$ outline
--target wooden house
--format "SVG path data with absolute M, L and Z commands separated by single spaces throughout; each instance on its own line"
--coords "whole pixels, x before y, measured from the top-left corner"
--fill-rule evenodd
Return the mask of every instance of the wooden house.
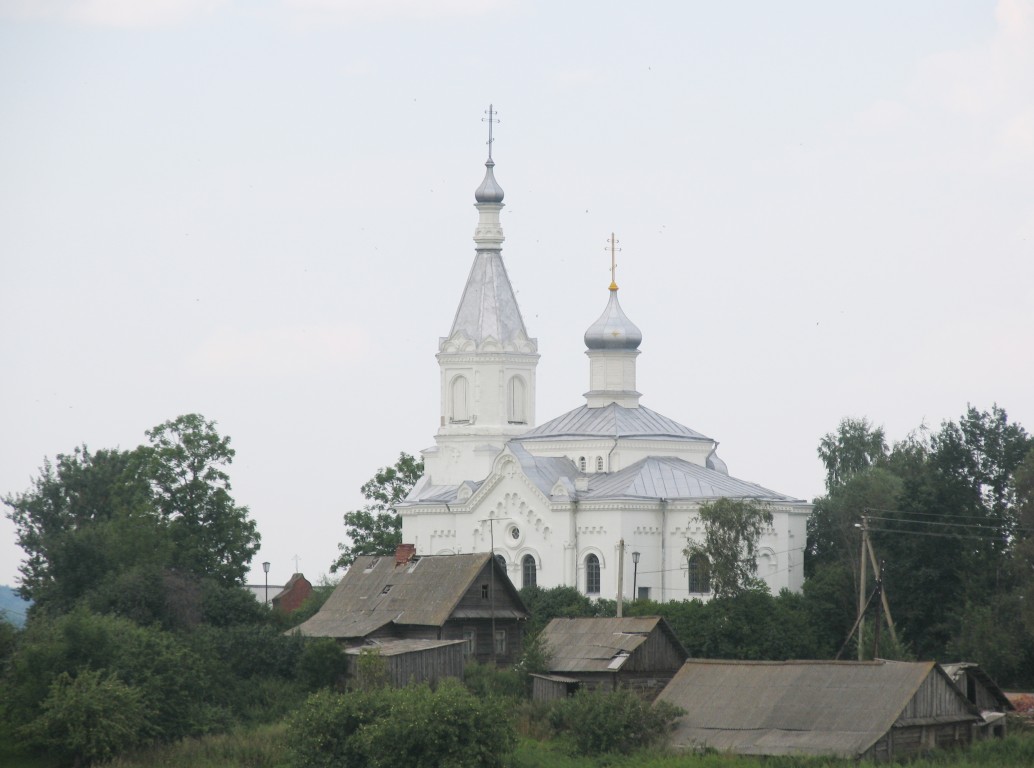
M 763 662 L 688 660 L 657 699 L 685 709 L 671 737 L 674 747 L 691 749 L 709 748 L 722 752 L 757 755 L 813 755 L 875 760 L 900 760 L 936 748 L 968 744 L 980 714 L 935 662 L 866 662 L 799 661 Z
M 533 680 L 533 695 L 540 701 L 569 694 L 575 687 L 612 690 L 622 687 L 632 688 L 651 698 L 655 697 L 688 658 L 688 653 L 663 617 L 598 618 L 555 618 L 544 628 L 541 636 L 551 657 L 548 676 Z
M 976 728 L 975 735 L 976 739 L 995 738 L 1003 738 L 1006 734 L 1006 713 L 1015 709 L 1006 695 L 993 679 L 977 663 L 967 662 L 940 665 L 968 700 L 980 710 L 982 721 Z
M 375 643 L 382 646 L 393 640 L 462 640 L 463 656 L 486 663 L 513 664 L 520 656 L 523 628 L 529 614 L 503 568 L 487 553 L 422 556 L 413 555 L 413 548 L 403 545 L 394 556 L 363 556 L 356 559 L 319 612 L 296 628 L 304 635 L 335 638 L 350 648 Z
M 347 660 L 346 685 L 360 687 L 383 684 L 400 687 L 410 684 L 428 683 L 432 685 L 446 677 L 462 677 L 466 661 L 465 644 L 463 640 L 391 640 L 383 642 L 372 641 L 362 646 L 348 648 L 345 652 Z M 371 663 L 371 656 L 377 660 Z

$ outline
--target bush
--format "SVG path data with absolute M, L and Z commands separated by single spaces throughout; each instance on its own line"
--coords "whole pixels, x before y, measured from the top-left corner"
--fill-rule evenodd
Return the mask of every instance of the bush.
M 444 680 L 434 692 L 426 685 L 339 694 L 323 691 L 312 695 L 290 722 L 288 739 L 296 765 L 302 768 L 329 768 L 341 766 L 362 766 L 372 768 L 397 768 L 400 764 L 412 768 L 436 768 L 441 765 L 456 768 L 493 768 L 504 765 L 516 744 L 516 735 L 505 705 L 497 700 L 482 702 L 455 680 Z
M 296 676 L 308 691 L 314 691 L 324 688 L 334 688 L 347 672 L 347 657 L 336 640 L 332 638 L 320 637 L 306 640 L 296 665 Z
M 611 692 L 592 692 L 581 690 L 576 695 L 557 704 L 550 714 L 551 725 L 558 733 L 565 734 L 571 739 L 575 751 L 579 754 L 592 755 L 612 752 L 625 753 L 655 744 L 668 734 L 682 710 L 666 702 L 658 702 L 653 706 L 626 688 Z
M 77 764 L 109 759 L 123 750 L 140 743 L 148 732 L 149 712 L 139 691 L 129 687 L 114 674 L 82 669 L 74 678 L 67 673 L 60 674 L 51 684 L 49 694 L 42 704 L 40 716 L 21 729 L 21 734 L 27 743 L 48 753 L 72 760 Z
M 519 699 L 524 697 L 526 692 L 525 677 L 515 669 L 501 669 L 492 664 L 482 664 L 472 660 L 465 666 L 463 682 L 469 691 L 480 698 L 497 697 L 508 699 Z

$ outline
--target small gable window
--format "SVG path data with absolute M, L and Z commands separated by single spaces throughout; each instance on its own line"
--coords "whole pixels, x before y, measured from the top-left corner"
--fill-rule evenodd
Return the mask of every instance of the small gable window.
M 589 554 L 585 560 L 586 593 L 592 595 L 598 595 L 600 592 L 601 579 L 600 564 L 598 557 L 594 554 Z
M 688 565 L 689 592 L 695 594 L 705 594 L 710 593 L 710 566 L 709 561 L 705 555 L 699 554 L 694 554 L 689 558 Z
M 537 585 L 537 568 L 535 559 L 532 555 L 528 554 L 523 557 L 521 562 L 522 568 L 522 587 L 532 587 Z
M 481 595 L 482 599 L 489 599 L 489 584 L 481 584 Z

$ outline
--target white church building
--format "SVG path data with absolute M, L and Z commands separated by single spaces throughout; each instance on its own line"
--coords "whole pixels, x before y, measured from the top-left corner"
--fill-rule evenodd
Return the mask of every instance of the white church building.
M 697 512 L 701 504 L 723 497 L 758 500 L 773 513 L 773 524 L 762 537 L 757 570 L 773 592 L 802 588 L 808 503 L 731 476 L 716 452 L 716 441 L 640 404 L 635 365 L 643 335 L 620 308 L 617 285 L 612 281 L 604 313 L 585 331 L 590 387 L 583 404 L 536 427 L 537 340 L 529 337 L 501 256 L 503 191 L 495 179 L 490 143 L 485 179 L 475 193 L 478 221 L 474 236 L 476 254 L 449 335 L 439 340 L 440 424 L 433 447 L 422 451 L 425 473 L 398 509 L 402 519 L 402 538 L 424 555 L 494 551 L 516 586 L 572 586 L 588 596 L 615 599 L 621 582 L 624 596 L 666 601 L 710 597 L 707 563 L 699 555 L 689 560 L 684 553 L 690 541 L 703 542 L 703 529 Z M 624 578 L 618 579 L 620 541 L 625 543 Z

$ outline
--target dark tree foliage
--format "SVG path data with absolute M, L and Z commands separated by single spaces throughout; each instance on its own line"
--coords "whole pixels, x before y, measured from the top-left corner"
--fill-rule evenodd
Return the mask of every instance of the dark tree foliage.
M 1029 544 L 1034 516 L 1026 523 L 1025 499 L 1030 498 L 1026 471 L 1034 442 L 1021 426 L 1009 421 L 1006 411 L 996 405 L 986 412 L 970 406 L 957 421 L 944 421 L 936 431 L 922 428 L 886 452 L 882 431 L 871 428 L 865 420 L 842 423 L 839 433 L 827 435 L 818 449 L 827 465 L 829 494 L 817 500 L 809 528 L 806 596 L 841 605 L 829 630 L 846 623 L 846 601 L 838 602 L 829 586 L 851 574 L 853 598 L 857 602 L 862 518 L 866 519 L 875 553 L 885 564 L 884 586 L 898 632 L 918 658 L 948 660 L 962 656 L 986 664 L 1005 684 L 1030 682 L 1034 635 L 1023 630 L 1024 594 L 1034 595 L 1034 546 Z M 866 594 L 873 589 L 873 567 L 867 566 Z
M 349 542 L 338 545 L 341 554 L 329 569 L 334 572 L 351 564 L 360 555 L 392 555 L 401 542 L 401 519 L 395 508 L 406 496 L 423 474 L 423 462 L 402 451 L 395 465 L 379 469 L 375 475 L 361 487 L 362 494 L 370 503 L 360 510 L 346 512 L 343 517 Z
M 27 559 L 21 564 L 20 594 L 34 600 L 38 610 L 62 613 L 84 598 L 95 610 L 116 612 L 140 622 L 190 623 L 190 608 L 182 599 L 196 593 L 199 580 L 211 580 L 228 585 L 241 583 L 260 539 L 246 508 L 234 504 L 225 468 L 234 458 L 228 439 L 219 436 L 213 423 L 191 413 L 148 430 L 149 444 L 128 451 L 106 450 L 91 452 L 85 445 L 44 464 L 29 491 L 3 498 Z

